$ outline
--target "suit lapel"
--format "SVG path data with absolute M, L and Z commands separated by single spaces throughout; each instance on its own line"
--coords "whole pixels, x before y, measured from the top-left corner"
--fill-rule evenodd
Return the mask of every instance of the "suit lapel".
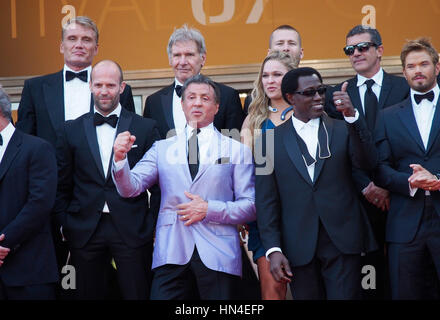
M 53 78 L 44 83 L 43 84 L 43 91 L 45 102 L 45 104 L 48 108 L 48 113 L 50 117 L 52 123 L 52 127 L 57 131 L 59 125 L 64 123 L 65 116 L 64 107 L 64 96 L 63 75 L 63 71 L 59 71 L 61 72 L 55 74 Z
M 129 112 L 124 109 L 126 108 L 121 108 L 121 113 L 118 122 L 117 127 L 116 134 L 114 138 L 119 134 L 126 131 L 130 131 L 129 130 L 132 120 L 132 116 Z M 110 158 L 110 162 L 108 167 L 108 171 L 106 176 L 108 181 L 111 176 L 111 171 L 113 155 L 113 147 L 112 149 Z
M 383 80 L 380 95 L 378 103 L 378 110 L 379 110 L 383 109 L 386 101 L 391 91 L 392 86 L 392 82 L 389 75 L 384 71 L 383 74 Z
M 410 135 L 419 146 L 423 152 L 424 153 L 425 152 L 425 148 L 422 140 L 420 134 L 415 118 L 412 106 L 411 98 L 410 97 L 406 99 L 406 100 L 402 102 L 404 104 L 400 107 L 402 108 L 402 112 L 399 112 L 398 114 L 402 122 L 409 133 Z
M 175 128 L 173 117 L 173 102 L 174 86 L 174 82 L 170 87 L 169 85 L 169 90 L 161 96 L 162 111 L 170 130 Z
M 84 117 L 83 122 L 84 127 L 87 140 L 91 152 L 96 165 L 103 179 L 105 180 L 104 170 L 103 169 L 102 162 L 99 150 L 98 140 L 97 139 L 96 128 L 93 123 L 93 114 L 90 114 L 86 117 Z
M 287 152 L 291 160 L 303 178 L 308 184 L 312 185 L 313 183 L 311 180 L 305 164 L 304 159 L 298 145 L 296 134 L 294 126 L 290 122 L 290 125 L 283 126 L 283 130 L 281 132 L 284 145 Z
M 22 143 L 22 136 L 20 132 L 16 129 L 9 142 L 0 164 L 0 181 L 2 180 L 5 174 L 15 158 L 18 153 L 19 153 L 20 147 Z
M 328 134 L 328 142 L 329 150 L 331 145 L 331 140 L 333 132 L 333 121 L 329 118 L 325 116 L 321 116 L 321 120 L 325 126 L 326 129 Z M 315 163 L 314 178 L 313 182 L 315 183 L 317 181 L 325 162 L 325 159 L 321 159 L 318 154 L 316 158 L 317 158 L 317 162 Z M 323 148 L 328 146 L 322 146 Z
M 428 141 L 428 145 L 426 151 L 427 153 L 431 149 L 434 143 L 435 142 L 440 130 L 440 110 L 439 112 L 440 106 L 440 99 L 438 99 L 435 109 L 434 118 L 433 116 L 432 124 Z

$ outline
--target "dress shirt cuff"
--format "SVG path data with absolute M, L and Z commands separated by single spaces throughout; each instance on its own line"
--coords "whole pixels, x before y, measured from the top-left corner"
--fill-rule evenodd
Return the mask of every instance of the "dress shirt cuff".
M 114 161 L 114 157 L 113 160 L 113 161 L 115 172 L 116 172 L 122 169 L 127 161 L 127 157 L 124 158 L 124 159 L 117 162 Z
M 268 262 L 269 260 L 270 262 L 269 258 L 269 255 L 274 252 L 279 252 L 283 253 L 282 252 L 281 248 L 277 247 L 274 247 L 268 250 L 267 251 L 265 255 Z
M 417 192 L 418 188 L 412 188 L 409 182 L 409 191 L 410 197 L 414 197 L 415 193 Z
M 357 109 L 355 109 L 355 115 L 352 117 L 346 117 L 344 116 L 345 121 L 349 123 L 353 123 L 357 121 L 359 117 L 359 113 Z

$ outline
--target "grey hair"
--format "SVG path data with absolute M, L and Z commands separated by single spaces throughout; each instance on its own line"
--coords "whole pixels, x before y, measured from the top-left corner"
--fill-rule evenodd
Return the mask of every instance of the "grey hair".
M 0 112 L 3 117 L 7 119 L 11 119 L 12 118 L 11 103 L 9 97 L 0 84 Z
M 67 29 L 69 25 L 73 24 L 77 24 L 89 29 L 91 29 L 95 34 L 95 39 L 97 44 L 98 44 L 99 38 L 99 32 L 97 27 L 94 21 L 88 17 L 86 16 L 79 16 L 69 20 L 63 25 L 62 30 L 62 38 L 60 39 L 64 40 L 64 36 Z
M 184 41 L 195 41 L 199 54 L 204 55 L 206 54 L 206 47 L 204 38 L 200 31 L 194 28 L 190 28 L 185 24 L 180 28 L 176 29 L 170 37 L 168 44 L 167 51 L 169 59 L 171 59 L 172 49 L 173 45 L 177 42 Z
M 197 84 L 205 84 L 210 86 L 213 88 L 215 97 L 214 98 L 216 103 L 219 104 L 220 102 L 220 90 L 217 84 L 208 77 L 201 74 L 198 74 L 186 80 L 183 86 L 182 87 L 182 101 L 184 101 L 185 96 L 185 92 L 189 85 L 194 83 Z

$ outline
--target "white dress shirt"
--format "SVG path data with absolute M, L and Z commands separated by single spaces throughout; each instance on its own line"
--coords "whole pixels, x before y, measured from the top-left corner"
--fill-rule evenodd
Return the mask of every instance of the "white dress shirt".
M 176 131 L 176 135 L 177 134 L 181 133 L 185 129 L 187 121 L 186 120 L 185 114 L 184 114 L 181 102 L 181 97 L 179 97 L 176 93 L 175 89 L 173 87 L 173 118 Z M 175 86 L 178 85 L 184 86 L 176 78 L 175 81 Z
M 0 133 L 1 137 L 2 135 L 3 145 L 0 145 L 0 164 L 2 160 L 5 152 L 7 148 L 9 142 L 15 130 L 15 127 L 11 124 L 13 123 L 9 123 Z
M 80 71 L 76 72 L 71 69 L 65 64 L 63 72 L 64 98 L 64 103 L 65 121 L 73 120 L 81 116 L 86 113 L 90 112 L 91 98 L 91 93 L 89 85 L 90 78 L 92 67 L 90 66 Z M 66 81 L 66 71 L 71 71 L 77 73 L 85 70 L 89 71 L 88 72 L 88 81 L 84 83 L 81 79 L 75 78 L 70 81 Z
M 434 98 L 432 102 L 424 98 L 418 105 L 414 98 L 414 94 L 424 94 L 411 89 L 410 91 L 410 95 L 414 114 L 419 132 L 425 148 L 425 150 L 427 149 L 429 137 L 431 129 L 436 106 L 438 101 L 439 97 L 440 90 L 437 84 L 432 90 L 434 93 Z M 414 196 L 418 188 L 413 189 L 410 185 L 410 196 Z M 429 191 L 425 191 L 426 196 L 430 194 Z
M 383 80 L 383 70 L 381 67 L 380 70 L 371 78 L 367 78 L 363 76 L 358 74 L 357 77 L 357 85 L 359 92 L 362 108 L 364 114 L 365 116 L 365 104 L 364 102 L 365 94 L 367 90 L 367 85 L 365 82 L 370 79 L 374 80 L 375 84 L 372 86 L 372 90 L 376 96 L 377 97 L 377 101 L 379 101 Z
M 107 123 L 105 123 L 99 126 L 96 126 L 96 130 L 99 149 L 103 169 L 105 177 L 107 177 L 109 167 L 112 153 L 113 146 L 117 129 L 117 125 L 115 129 Z M 121 111 L 121 105 L 119 104 L 115 110 L 108 115 L 109 116 L 116 114 L 119 118 Z M 102 211 L 109 213 L 109 208 L 106 202 Z M 94 112 L 100 113 L 95 106 Z

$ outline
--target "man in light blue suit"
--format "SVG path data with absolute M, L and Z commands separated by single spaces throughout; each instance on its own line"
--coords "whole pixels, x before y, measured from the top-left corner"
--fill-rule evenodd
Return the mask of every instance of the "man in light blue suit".
M 114 148 L 113 178 L 119 193 L 124 197 L 135 197 L 154 184 L 159 183 L 162 195 L 156 230 L 156 239 L 153 257 L 154 276 L 151 295 L 151 299 L 232 299 L 233 282 L 242 274 L 240 245 L 236 225 L 255 220 L 254 168 L 251 152 L 248 147 L 221 134 L 213 126 L 214 117 L 218 110 L 220 97 L 218 88 L 214 82 L 201 74 L 187 80 L 182 89 L 182 106 L 187 122 L 184 132 L 172 138 L 156 142 L 130 172 L 126 156 L 129 150 L 136 147 L 135 142 L 136 138 L 128 132 L 120 133 L 115 141 Z

